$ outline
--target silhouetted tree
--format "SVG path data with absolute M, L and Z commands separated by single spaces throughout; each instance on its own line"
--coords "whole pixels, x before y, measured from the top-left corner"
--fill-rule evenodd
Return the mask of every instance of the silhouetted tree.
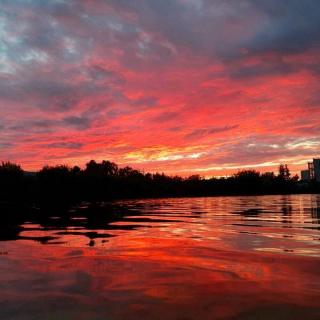
M 24 172 L 19 165 L 9 162 L 2 162 L 0 166 L 0 179 L 13 179 L 22 178 L 24 173 Z
M 196 174 L 197 175 L 192 175 L 187 178 L 187 180 L 192 181 L 198 181 L 202 180 L 202 177 L 201 176 Z
M 243 170 L 238 172 L 232 177 L 235 181 L 236 190 L 238 189 L 240 192 L 245 193 L 259 193 L 261 188 L 262 182 L 260 175 L 260 173 L 254 170 Z
M 125 177 L 142 176 L 143 174 L 139 171 L 132 168 L 128 166 L 127 166 L 123 168 L 120 168 L 118 171 L 120 177 Z
M 300 179 L 299 178 L 298 174 L 295 174 L 291 179 L 292 181 L 296 182 Z
M 244 170 L 237 172 L 234 176 L 235 178 L 247 181 L 257 181 L 260 177 L 260 173 L 254 170 Z
M 81 168 L 78 166 L 74 166 L 71 170 L 72 173 L 75 174 L 80 174 L 81 172 Z
M 0 199 L 7 199 L 5 200 L 11 199 L 9 200 L 15 199 L 15 201 L 19 201 L 24 197 L 23 192 L 25 185 L 24 176 L 24 172 L 19 165 L 9 162 L 2 162 L 0 166 Z
M 117 174 L 118 172 L 118 167 L 115 163 L 108 161 L 103 160 L 101 164 L 103 174 L 110 176 L 113 176 Z
M 288 164 L 280 164 L 279 168 L 279 172 L 278 177 L 283 180 L 287 180 L 286 181 L 290 179 L 290 175 L 291 175 L 290 171 L 287 165 Z
M 85 173 L 92 176 L 101 176 L 99 177 L 108 176 L 113 176 L 117 174 L 118 172 L 118 167 L 115 163 L 108 161 L 103 160 L 101 163 L 97 163 L 96 161 L 92 160 L 86 164 L 86 166 Z

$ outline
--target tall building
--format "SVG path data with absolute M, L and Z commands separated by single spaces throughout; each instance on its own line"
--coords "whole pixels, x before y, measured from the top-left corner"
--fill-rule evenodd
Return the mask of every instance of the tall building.
M 313 162 L 308 162 L 308 163 L 309 179 L 312 180 L 314 180 L 314 166 Z
M 301 173 L 301 180 L 306 181 L 310 181 L 310 173 L 309 169 L 305 170 L 302 170 Z
M 313 159 L 313 163 L 314 175 L 314 179 L 318 182 L 320 182 L 320 159 Z
M 301 180 L 307 181 L 314 180 L 318 182 L 320 182 L 320 159 L 313 159 L 313 161 L 308 163 L 308 169 L 306 170 L 302 170 L 301 173 Z

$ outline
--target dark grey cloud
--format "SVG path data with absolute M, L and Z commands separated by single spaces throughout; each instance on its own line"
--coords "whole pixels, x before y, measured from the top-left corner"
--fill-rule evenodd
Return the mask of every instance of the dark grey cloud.
M 250 2 L 262 16 L 266 18 L 265 22 L 258 32 L 248 44 L 251 49 L 258 52 L 275 51 L 282 53 L 288 53 L 303 52 L 307 49 L 313 47 L 319 47 L 320 43 L 320 2 L 316 0 L 306 0 L 302 1 L 298 0 L 270 0 L 266 1 L 262 0 L 251 0 Z
M 156 41 L 142 41 L 141 31 L 160 35 L 174 46 L 187 48 L 200 54 L 232 54 L 230 51 L 245 47 L 252 51 L 271 50 L 282 52 L 301 50 L 319 45 L 319 25 L 320 3 L 316 0 L 232 0 L 228 1 L 216 0 L 198 0 L 190 1 L 168 0 L 111 0 L 105 3 L 100 1 L 69 1 L 65 2 L 49 1 L 3 1 L 2 8 L 8 14 L 19 16 L 22 9 L 37 13 L 31 16 L 34 21 L 26 21 L 26 28 L 21 32 L 23 44 L 45 49 L 56 47 L 63 49 L 61 44 L 65 35 L 74 38 L 84 46 L 85 42 L 90 43 L 84 36 L 91 36 L 93 41 L 112 44 L 122 42 L 123 48 L 131 50 L 131 55 L 141 53 L 141 49 L 153 53 L 161 51 L 160 56 L 166 56 L 165 49 L 170 54 L 170 50 Z M 129 16 L 132 20 L 125 19 Z M 143 46 L 137 46 L 138 42 Z
M 46 70 L 41 70 L 34 69 L 24 70 L 20 75 L 7 77 L 0 77 L 0 99 L 6 101 L 23 102 L 31 107 L 47 110 L 67 111 L 77 106 L 80 101 L 87 97 L 91 97 L 102 93 L 106 96 L 108 94 L 114 98 L 118 95 L 121 96 L 121 92 L 120 88 L 123 81 L 122 76 L 113 71 L 105 70 L 103 71 L 95 69 L 95 76 L 92 75 L 94 72 L 91 67 L 89 71 L 93 78 L 84 78 L 79 81 L 75 78 L 80 76 L 82 71 L 86 71 L 85 67 L 77 71 L 75 67 L 71 67 L 72 70 L 63 72 L 55 71 L 46 72 Z M 100 81 L 103 73 L 104 81 Z
M 84 130 L 88 128 L 89 128 L 91 123 L 89 119 L 82 116 L 71 116 L 63 119 L 62 122 L 68 126 L 74 127 L 79 130 Z
M 95 92 L 100 85 L 109 86 L 103 80 L 112 78 L 112 85 L 124 85 L 124 77 L 101 66 L 78 66 L 94 51 L 99 53 L 102 59 L 109 56 L 115 47 L 118 50 L 123 64 L 136 70 L 151 65 L 169 63 L 175 59 L 183 49 L 193 54 L 224 59 L 241 59 L 245 56 L 263 53 L 272 51 L 280 55 L 303 51 L 320 45 L 320 2 L 316 0 L 232 0 L 228 1 L 216 0 L 197 0 L 191 1 L 169 0 L 111 0 L 107 2 L 95 1 L 34 1 L 3 1 L 0 5 L 3 28 L 1 36 L 3 44 L 2 55 L 8 68 L 16 68 L 17 75 L 21 80 L 13 79 L 6 84 L 2 82 L 0 96 L 7 98 L 25 99 L 24 92 L 36 91 L 44 98 L 52 99 L 58 95 L 67 96 L 63 102 L 56 102 L 56 108 L 67 108 L 78 102 L 77 92 Z M 232 71 L 235 76 L 251 77 L 263 74 L 294 72 L 294 66 L 275 61 L 268 61 L 259 65 Z M 83 72 L 89 75 L 91 82 L 76 84 L 72 81 Z M 44 61 L 53 66 L 43 74 Z M 64 68 L 64 64 L 72 63 L 71 67 Z M 242 48 L 247 50 L 246 54 L 241 53 Z M 14 36 L 18 41 L 10 41 Z
M 254 65 L 248 66 L 238 66 L 232 70 L 230 70 L 230 76 L 233 78 L 243 79 L 246 78 L 256 78 L 261 76 L 272 75 L 276 76 L 277 75 L 287 75 L 296 72 L 297 70 L 296 66 L 280 61 L 276 61 L 273 60 L 269 61 L 262 61 Z
M 90 128 L 95 120 L 99 117 L 99 112 L 93 108 L 88 111 L 80 114 L 76 116 L 69 116 L 59 119 L 50 119 L 46 118 L 33 120 L 29 118 L 13 121 L 7 125 L 7 130 L 11 132 L 15 132 L 20 134 L 39 133 L 50 133 L 54 132 L 59 129 L 72 129 L 80 131 Z
M 14 147 L 14 144 L 12 143 L 7 142 L 9 143 L 6 142 L 0 142 L 0 148 L 6 149 Z
M 181 1 L 171 0 L 154 0 L 148 1 L 132 0 L 118 1 L 110 1 L 120 10 L 129 10 L 136 13 L 142 26 L 146 29 L 161 33 L 164 37 L 174 44 L 181 45 L 206 54 L 217 53 L 231 55 L 230 49 L 236 50 L 243 47 L 255 51 L 277 51 L 283 53 L 302 51 L 310 47 L 319 46 L 320 18 L 320 3 L 316 0 L 308 0 L 304 1 L 298 0 L 232 0 L 228 1 L 216 0 Z M 235 37 L 226 37 L 228 30 L 238 32 Z
M 56 143 L 51 143 L 46 145 L 47 148 L 60 149 L 60 148 L 65 149 L 79 149 L 83 147 L 83 143 L 77 142 L 54 142 Z
M 112 70 L 106 68 L 100 65 L 92 65 L 85 69 L 86 73 L 91 80 L 96 83 L 111 83 L 115 85 L 121 85 L 125 84 L 125 78 L 120 74 Z
M 153 107 L 157 105 L 158 103 L 158 99 L 156 97 L 150 96 L 146 96 L 139 98 L 132 101 L 131 103 L 133 106 L 142 107 L 144 106 L 149 107 Z
M 186 135 L 186 138 L 189 139 L 193 139 L 200 138 L 204 136 L 207 136 L 212 135 L 218 133 L 230 131 L 239 127 L 239 125 L 230 125 L 228 126 L 219 127 L 211 128 L 205 128 L 197 129 Z
M 10 122 L 7 127 L 8 131 L 25 134 L 31 133 L 48 133 L 52 132 L 57 125 L 57 121 L 49 119 L 41 119 L 37 120 L 29 119 L 24 119 L 20 120 L 20 119 L 15 121 L 11 124 Z

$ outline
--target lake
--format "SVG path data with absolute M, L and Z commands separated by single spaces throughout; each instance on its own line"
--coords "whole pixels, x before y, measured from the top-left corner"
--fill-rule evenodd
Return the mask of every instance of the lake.
M 0 245 L 0 319 L 179 319 L 320 319 L 320 195 L 286 195 L 282 196 L 187 198 L 118 201 L 113 203 L 95 204 L 83 203 L 63 214 L 57 210 L 45 215 L 39 210 L 33 215 L 21 215 L 18 222 L 7 224 L 2 230 Z

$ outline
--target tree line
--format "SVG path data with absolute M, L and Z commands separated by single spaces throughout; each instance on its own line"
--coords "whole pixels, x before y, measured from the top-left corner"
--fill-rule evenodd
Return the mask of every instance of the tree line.
M 319 191 L 319 186 L 304 184 L 298 181 L 298 176 L 291 176 L 288 166 L 281 164 L 277 174 L 271 173 L 261 173 L 255 170 L 242 170 L 229 177 L 205 179 L 198 175 L 193 175 L 186 178 L 178 176 L 169 176 L 162 173 L 145 173 L 127 166 L 121 168 L 116 163 L 106 160 L 99 162 L 92 160 L 82 169 L 77 166 L 70 167 L 65 165 L 47 166 L 33 174 L 24 171 L 19 165 L 9 162 L 2 162 L 0 166 L 0 201 L 19 201 L 31 203 L 45 203 L 91 201 L 101 201 L 113 199 L 159 197 L 197 196 L 278 194 L 291 193 L 314 192 Z

